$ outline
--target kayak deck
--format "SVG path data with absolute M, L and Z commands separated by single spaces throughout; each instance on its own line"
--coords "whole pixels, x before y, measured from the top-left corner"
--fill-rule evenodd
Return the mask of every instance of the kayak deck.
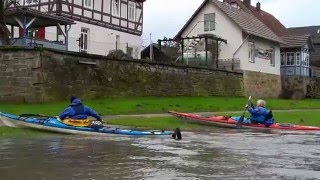
M 94 135 L 98 135 L 115 134 L 122 135 L 145 136 L 154 136 L 171 135 L 174 133 L 170 131 L 147 131 L 116 128 L 105 126 L 101 128 L 97 129 L 87 127 L 71 126 L 63 123 L 54 117 L 41 117 L 37 118 L 33 117 L 27 117 L 14 115 L 0 112 L 0 118 L 3 123 L 8 126 L 13 127 L 25 127 L 54 132 L 69 134 L 77 134 Z

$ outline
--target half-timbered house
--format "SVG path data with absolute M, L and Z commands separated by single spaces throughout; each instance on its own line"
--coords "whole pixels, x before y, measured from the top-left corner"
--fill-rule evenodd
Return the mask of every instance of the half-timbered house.
M 59 17 L 74 21 L 72 25 L 68 25 L 64 28 L 58 27 L 61 25 L 47 27 L 35 28 L 30 27 L 25 32 L 30 34 L 30 31 L 34 32 L 33 37 L 38 39 L 42 38 L 49 41 L 67 43 L 67 50 L 72 51 L 78 51 L 92 54 L 107 55 L 112 50 L 120 49 L 121 50 L 135 58 L 140 58 L 140 51 L 142 46 L 143 14 L 143 4 L 145 0 L 20 0 L 20 5 L 29 9 L 35 10 L 42 13 L 53 14 Z M 21 36 L 23 27 L 12 28 L 15 36 Z M 68 38 L 65 37 L 67 33 Z

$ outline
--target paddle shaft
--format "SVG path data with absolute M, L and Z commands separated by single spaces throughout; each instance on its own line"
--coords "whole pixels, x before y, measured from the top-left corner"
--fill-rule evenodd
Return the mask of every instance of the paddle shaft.
M 247 104 L 244 109 L 244 111 L 242 115 L 238 121 L 236 126 L 238 129 L 242 127 L 242 122 L 243 124 L 245 114 L 247 110 L 247 107 L 249 103 L 250 100 L 251 102 L 251 96 L 249 96 L 247 103 Z

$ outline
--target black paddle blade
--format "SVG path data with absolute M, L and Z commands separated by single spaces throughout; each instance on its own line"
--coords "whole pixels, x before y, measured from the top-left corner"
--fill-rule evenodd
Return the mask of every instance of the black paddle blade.
M 172 135 L 172 138 L 177 140 L 181 140 L 182 138 L 181 130 L 178 128 L 177 127 Z
M 244 120 L 244 116 L 242 115 L 237 123 L 236 127 L 238 128 L 238 129 L 242 127 L 242 124 Z

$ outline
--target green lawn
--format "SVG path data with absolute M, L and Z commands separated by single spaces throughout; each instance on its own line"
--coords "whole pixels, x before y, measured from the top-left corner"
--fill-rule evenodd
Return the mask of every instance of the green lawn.
M 163 129 L 172 130 L 177 127 L 178 127 L 184 130 L 197 130 L 203 128 L 203 126 L 186 123 L 183 122 L 179 119 L 175 117 L 150 117 L 146 118 L 134 117 L 135 118 L 129 117 L 131 118 L 125 118 L 113 119 L 107 120 L 107 124 L 120 125 L 134 127 L 143 127 L 148 128 Z M 306 111 L 304 112 L 280 112 L 274 113 L 275 118 L 277 122 L 284 123 L 290 123 L 304 125 L 320 126 L 320 112 L 314 111 Z M 235 115 L 233 116 L 242 115 L 239 113 L 235 113 L 233 114 L 217 114 L 220 115 Z
M 106 124 L 113 125 L 128 126 L 134 128 L 148 129 L 169 130 L 173 130 L 178 127 L 185 131 L 199 131 L 205 129 L 211 130 L 207 126 L 193 124 L 182 122 L 179 118 L 173 117 L 141 117 L 119 118 L 106 120 Z M 290 123 L 304 125 L 320 126 L 320 112 L 316 111 L 306 111 L 302 112 L 288 112 L 286 113 L 282 112 L 278 112 L 274 113 L 277 122 L 286 123 Z M 24 129 L 5 127 L 0 127 L 0 136 L 33 136 L 44 135 L 44 133 L 36 130 L 28 129 Z M 234 114 L 216 114 L 219 115 L 240 115 L 240 113 L 236 113 Z
M 114 98 L 95 100 L 85 100 L 84 103 L 95 110 L 102 115 L 131 114 L 158 113 L 165 112 L 170 110 L 181 111 L 185 112 L 222 111 L 242 110 L 247 100 L 245 97 L 137 97 L 135 98 Z M 0 111 L 16 114 L 29 113 L 51 115 L 58 115 L 68 104 L 68 102 L 56 102 L 58 103 L 35 104 L 0 104 Z M 273 109 L 306 109 L 319 108 L 320 106 L 319 100 L 288 100 L 270 99 L 266 99 L 268 108 Z

